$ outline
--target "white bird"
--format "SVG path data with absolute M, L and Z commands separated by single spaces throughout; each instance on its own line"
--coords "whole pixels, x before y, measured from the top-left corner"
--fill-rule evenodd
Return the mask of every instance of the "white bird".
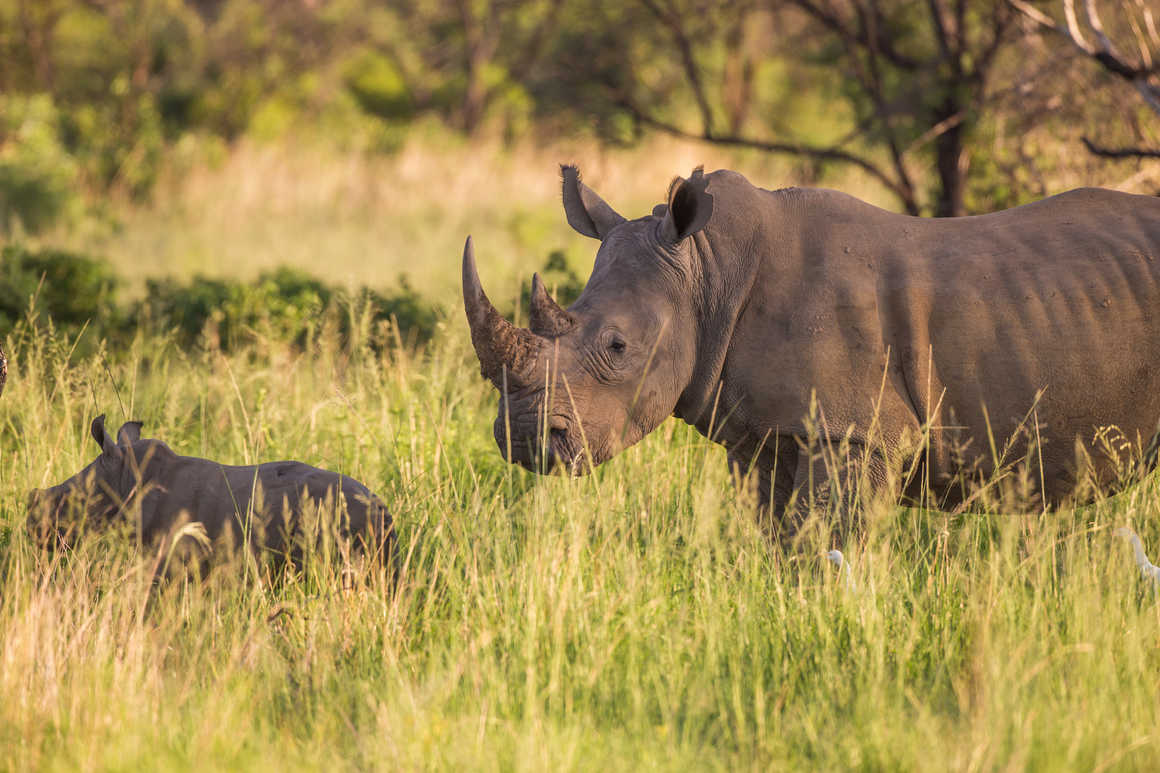
M 835 549 L 826 552 L 826 558 L 837 566 L 840 573 L 844 567 L 847 590 L 855 591 L 855 584 L 852 577 L 852 573 L 850 563 L 846 561 L 843 554 L 840 550 Z
M 1136 563 L 1142 575 L 1152 581 L 1154 585 L 1160 586 L 1160 567 L 1151 563 L 1145 553 L 1142 542 L 1136 533 L 1127 527 L 1119 527 L 1114 531 L 1114 535 L 1130 540 L 1132 544 Z

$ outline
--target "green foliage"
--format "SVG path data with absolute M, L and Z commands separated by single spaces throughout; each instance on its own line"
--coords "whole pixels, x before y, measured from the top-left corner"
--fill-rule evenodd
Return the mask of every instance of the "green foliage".
M 352 59 L 345 67 L 345 83 L 361 107 L 368 113 L 393 121 L 407 120 L 413 116 L 414 110 L 413 99 L 407 84 L 397 66 L 389 59 L 380 53 L 367 50 Z
M 0 331 L 11 330 L 18 321 L 31 315 L 34 325 L 49 324 L 67 338 L 86 330 L 86 338 L 79 343 L 81 353 L 89 352 L 101 338 L 125 346 L 137 332 L 171 335 L 186 349 L 207 341 L 217 348 L 232 350 L 258 339 L 301 347 L 311 343 L 323 327 L 329 324 L 345 346 L 368 345 L 378 350 L 399 340 L 415 346 L 430 340 L 442 315 L 438 307 L 418 295 L 403 276 L 396 291 L 383 292 L 362 288 L 350 293 L 294 269 L 282 268 L 262 273 L 253 281 L 199 277 L 186 282 L 170 279 L 147 279 L 145 295 L 140 300 L 122 303 L 117 296 L 120 283 L 105 261 L 58 250 L 34 251 L 14 244 L 0 251 Z
M 364 308 L 374 329 L 381 331 L 387 326 L 396 333 L 400 339 L 412 345 L 424 343 L 430 340 L 442 315 L 439 308 L 420 296 L 411 287 L 405 274 L 399 278 L 400 289 L 388 295 L 365 289 L 356 295 L 356 308 Z
M 68 334 L 76 334 L 81 328 L 92 325 L 98 335 L 109 332 L 119 324 L 122 318 L 122 311 L 117 304 L 118 280 L 106 263 L 89 257 L 58 250 L 31 251 L 18 245 L 9 245 L 0 250 L 0 329 L 10 330 L 15 323 L 30 313 L 35 318 L 51 322 L 58 329 Z
M 74 189 L 78 182 L 78 165 L 62 141 L 60 128 L 61 116 L 49 96 L 43 95 L 29 97 L 0 94 L 0 233 L 11 233 L 19 229 L 34 233 L 52 225 L 75 204 Z
M 304 346 L 314 339 L 329 321 L 345 347 L 357 340 L 377 348 L 390 344 L 389 334 L 414 344 L 430 340 L 440 317 L 439 309 L 418 296 L 401 277 L 399 290 L 384 294 L 364 287 L 351 294 L 288 267 L 261 274 L 254 282 L 198 277 L 187 283 L 171 279 L 148 279 L 145 297 L 136 309 L 137 316 L 159 330 L 171 330 L 183 346 L 192 346 L 209 334 L 214 345 L 229 351 L 257 337 Z
M 543 268 L 538 272 L 546 287 L 560 306 L 567 308 L 579 297 L 586 283 L 568 264 L 566 252 L 562 250 L 553 250 L 549 254 Z M 530 279 L 522 285 L 520 300 L 520 308 L 525 310 L 529 308 L 531 292 Z
M 211 329 L 219 345 L 226 349 L 233 348 L 257 332 L 276 340 L 293 341 L 301 346 L 315 329 L 331 297 L 331 290 L 316 280 L 289 269 L 282 269 L 261 275 L 254 283 L 198 277 L 186 284 L 169 278 L 147 280 L 145 297 L 138 308 L 140 316 L 159 328 L 172 330 L 183 344 L 191 345 Z

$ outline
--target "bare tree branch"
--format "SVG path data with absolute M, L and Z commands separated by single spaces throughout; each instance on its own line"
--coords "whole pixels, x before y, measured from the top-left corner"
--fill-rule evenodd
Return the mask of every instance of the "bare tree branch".
M 1107 70 L 1129 81 L 1134 81 L 1154 75 L 1154 68 L 1139 65 L 1121 56 L 1105 35 L 1098 15 L 1095 11 L 1093 0 L 1085 0 L 1089 9 L 1088 17 L 1094 33 L 1101 44 L 1097 47 L 1090 43 L 1083 34 L 1075 14 L 1074 0 L 1064 0 L 1065 25 L 1059 24 L 1024 0 L 1007 0 L 1014 8 L 1043 28 L 1050 30 L 1068 40 L 1081 52 L 1097 61 Z
M 622 99 L 619 103 L 642 124 L 680 138 L 712 142 L 716 144 L 754 149 L 821 160 L 837 161 L 851 164 L 862 169 L 892 192 L 902 202 L 908 213 L 918 215 L 920 210 L 912 191 L 906 189 L 871 161 L 863 157 L 835 147 L 821 147 L 798 143 L 773 142 L 731 135 L 699 135 L 647 114 L 630 100 Z
M 1099 16 L 1097 7 L 1094 0 L 1085 0 L 1085 11 L 1090 25 L 1099 43 L 1100 51 L 1115 57 L 1118 55 L 1112 42 L 1105 33 L 1102 21 Z
M 1152 44 L 1160 48 L 1160 32 L 1157 27 L 1151 8 L 1145 4 L 1145 0 L 1136 0 L 1136 3 L 1139 8 Z M 1142 42 L 1141 45 L 1147 45 Z
M 901 151 L 905 155 L 933 140 L 950 130 L 962 124 L 966 117 L 964 112 L 960 111 L 939 122 L 926 131 Z
M 1087 149 L 1094 155 L 1109 158 L 1160 158 L 1160 149 L 1130 148 L 1109 148 L 1097 145 L 1085 136 L 1081 140 Z
M 1160 86 L 1154 85 L 1150 83 L 1144 78 L 1138 78 L 1133 81 L 1133 85 L 1153 111 L 1160 115 Z
M 692 45 L 681 22 L 679 13 L 673 8 L 663 9 L 653 0 L 641 0 L 642 4 L 663 24 L 668 28 L 678 49 L 684 71 L 697 103 L 702 119 L 703 134 L 708 138 L 713 135 L 713 115 L 695 58 Z
M 1144 101 L 1156 115 L 1160 117 L 1160 80 L 1156 77 L 1160 67 L 1157 56 L 1152 53 L 1145 38 L 1145 34 L 1130 12 L 1127 0 L 1122 2 L 1140 54 L 1140 63 L 1135 62 L 1122 55 L 1107 34 L 1097 8 L 1096 0 L 1084 0 L 1085 15 L 1097 43 L 1089 43 L 1081 30 L 1075 14 L 1074 0 L 1063 0 L 1066 26 L 1061 26 L 1024 0 L 1007 0 L 1014 8 L 1040 26 L 1064 37 L 1083 53 L 1100 64 L 1105 70 L 1127 81 L 1137 90 Z M 1106 158 L 1159 158 L 1160 151 L 1142 148 L 1109 148 L 1097 145 L 1087 138 L 1082 138 L 1083 143 L 1091 154 Z M 1152 41 L 1160 47 L 1160 40 L 1151 11 L 1144 5 L 1143 0 L 1136 0 L 1136 4 L 1141 10 L 1145 28 Z
M 949 41 L 949 35 L 946 20 L 946 10 L 943 6 L 941 0 L 927 0 L 929 11 L 937 42 L 944 58 L 948 60 L 952 58 L 951 45 Z
M 879 61 L 879 51 L 881 13 L 875 2 L 873 9 L 866 9 L 862 3 L 856 2 L 861 30 L 869 43 L 866 47 L 868 78 L 863 77 L 867 94 L 872 101 L 876 113 L 884 130 L 886 141 L 896 173 L 898 186 L 907 193 L 903 200 L 914 198 L 914 186 L 901 148 L 896 125 L 892 113 L 887 107 Z M 858 66 L 858 57 L 854 56 L 854 64 Z
M 849 40 L 856 41 L 859 46 L 868 47 L 871 43 L 864 29 L 856 33 L 849 28 L 832 10 L 823 9 L 815 0 L 788 0 L 792 5 L 804 11 L 823 25 L 843 38 Z M 898 52 L 888 37 L 883 35 L 878 39 L 873 41 L 883 56 L 895 66 L 901 69 L 911 71 L 920 69 L 928 64 L 924 61 Z

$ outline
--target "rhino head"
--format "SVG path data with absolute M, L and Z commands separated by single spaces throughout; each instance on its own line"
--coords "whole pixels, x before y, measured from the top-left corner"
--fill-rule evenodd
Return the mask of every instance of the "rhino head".
M 90 431 L 101 451 L 97 458 L 79 472 L 58 485 L 44 489 L 33 489 L 28 496 L 27 527 L 34 540 L 41 546 L 68 545 L 79 531 L 108 525 L 131 498 L 139 476 L 137 463 L 131 451 L 133 444 L 140 440 L 141 422 L 128 422 L 123 424 L 115 439 L 105 431 L 105 418 L 102 414 L 92 421 Z
M 473 344 L 483 375 L 500 390 L 498 415 L 494 424 L 494 437 L 506 460 L 538 472 L 561 470 L 580 475 L 643 438 L 673 412 L 692 375 L 697 353 L 697 275 L 692 236 L 704 227 L 713 210 L 713 197 L 706 191 L 707 179 L 699 168 L 688 180 L 678 178 L 670 187 L 667 205 L 659 205 L 648 217 L 627 221 L 581 181 L 576 167 L 563 166 L 563 206 L 570 225 L 581 234 L 601 241 L 592 273 L 578 300 L 565 310 L 550 297 L 538 275 L 533 276 L 528 329 L 516 327 L 496 311 L 481 287 L 469 236 L 463 256 L 463 294 Z

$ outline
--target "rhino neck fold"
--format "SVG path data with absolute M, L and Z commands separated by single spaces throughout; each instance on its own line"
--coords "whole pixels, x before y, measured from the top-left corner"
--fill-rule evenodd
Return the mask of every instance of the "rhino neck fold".
M 715 250 L 712 234 L 706 235 L 707 230 L 694 235 L 691 252 L 701 284 L 694 303 L 694 323 L 697 328 L 695 361 L 691 378 L 678 400 L 673 414 L 706 434 L 715 417 L 723 417 L 730 407 L 723 403 L 728 392 L 722 379 L 735 327 L 748 301 L 757 276 L 758 263 L 750 256 L 740 256 L 733 250 Z

